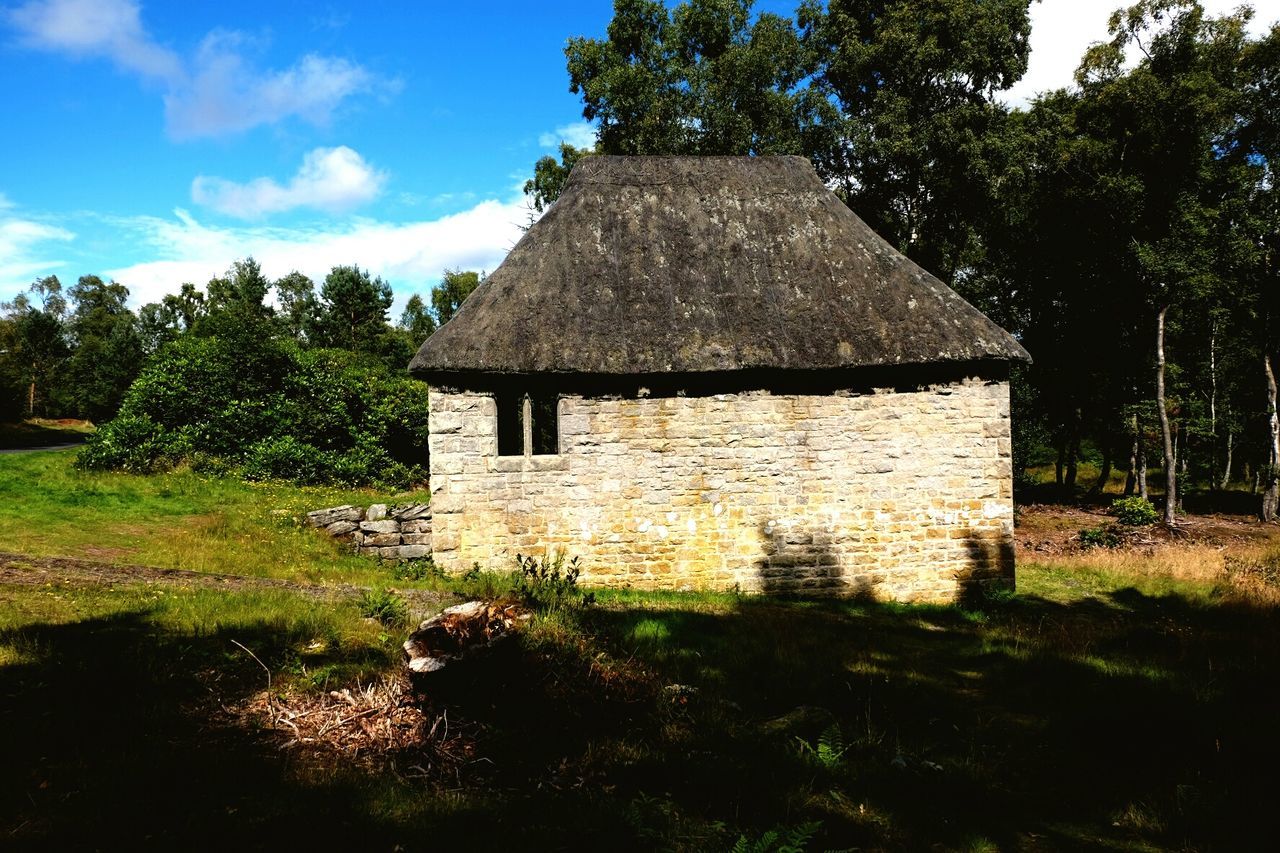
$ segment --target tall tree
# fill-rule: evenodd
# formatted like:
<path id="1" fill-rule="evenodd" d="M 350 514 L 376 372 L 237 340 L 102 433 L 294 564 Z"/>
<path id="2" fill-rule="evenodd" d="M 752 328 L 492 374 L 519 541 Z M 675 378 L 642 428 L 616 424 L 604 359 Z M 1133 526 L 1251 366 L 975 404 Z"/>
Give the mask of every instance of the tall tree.
<path id="1" fill-rule="evenodd" d="M 1129 242 L 1122 263 L 1148 307 L 1153 333 L 1155 406 L 1161 429 L 1166 496 L 1164 522 L 1173 525 L 1178 504 L 1178 464 L 1167 389 L 1166 350 L 1170 312 L 1194 303 L 1218 284 L 1222 268 L 1232 266 L 1231 256 L 1249 250 L 1229 215 L 1248 183 L 1248 166 L 1225 155 L 1241 111 L 1240 62 L 1247 12 L 1211 20 L 1195 0 L 1144 0 L 1111 16 L 1111 41 L 1091 48 L 1077 74 L 1087 110 L 1088 130 L 1109 141 L 1108 179 L 1125 188 L 1126 204 L 1120 231 Z M 1132 71 L 1124 68 L 1125 50 L 1133 45 L 1143 57 Z"/>
<path id="2" fill-rule="evenodd" d="M 65 324 L 66 304 L 61 292 L 61 284 L 55 275 L 36 280 L 27 291 L 39 299 L 39 307 L 24 295 L 6 307 L 10 322 L 9 358 L 19 367 L 19 373 L 25 388 L 25 409 L 27 416 L 34 416 L 39 408 L 48 413 L 50 393 L 59 370 L 69 353 Z"/>
<path id="3" fill-rule="evenodd" d="M 438 325 L 443 325 L 451 319 L 466 299 L 484 280 L 484 274 L 472 271 L 452 270 L 446 269 L 439 285 L 434 286 L 431 293 L 432 310 Z"/>
<path id="4" fill-rule="evenodd" d="M 68 291 L 75 305 L 68 324 L 74 349 L 68 368 L 68 394 L 81 416 L 100 422 L 110 418 L 118 409 L 124 394 L 140 370 L 143 359 L 143 348 L 136 318 L 127 306 L 128 288 L 113 281 L 105 282 L 97 275 L 85 275 Z"/>
<path id="5" fill-rule="evenodd" d="M 391 286 L 379 277 L 373 277 L 357 266 L 335 266 L 327 276 L 321 288 L 315 320 L 307 336 L 318 346 L 333 347 L 369 353 L 378 351 L 378 340 L 387 330 L 388 311 L 393 301 Z"/>
<path id="6" fill-rule="evenodd" d="M 308 276 L 294 270 L 275 282 L 274 287 L 279 308 L 277 318 L 286 335 L 295 340 L 301 341 L 305 339 L 308 328 L 314 325 L 317 307 L 314 283 Z"/>
<path id="7" fill-rule="evenodd" d="M 813 70 L 792 21 L 770 13 L 759 14 L 752 22 L 752 0 L 689 0 L 670 11 L 658 0 L 616 0 L 606 39 L 573 38 L 566 48 L 571 91 L 583 97 L 585 118 L 598 122 L 598 150 L 607 154 L 768 154 L 801 153 L 807 117 L 811 111 L 827 112 L 820 99 L 810 98 L 806 81 Z"/>
<path id="8" fill-rule="evenodd" d="M 804 44 L 817 58 L 816 91 L 840 106 L 840 117 L 830 126 L 831 142 L 810 152 L 821 174 L 840 188 L 850 206 L 880 235 L 949 283 L 969 261 L 977 240 L 970 223 L 991 204 L 994 173 L 999 171 L 1001 125 L 1006 111 L 994 102 L 995 94 L 1010 87 L 1026 72 L 1029 48 L 1029 0 L 831 0 L 825 4 L 806 0 L 798 14 Z"/>
<path id="9" fill-rule="evenodd" d="M 415 347 L 419 345 L 434 332 L 437 327 L 435 320 L 421 296 L 413 294 L 407 301 L 399 322 L 399 328 L 408 333 Z"/>

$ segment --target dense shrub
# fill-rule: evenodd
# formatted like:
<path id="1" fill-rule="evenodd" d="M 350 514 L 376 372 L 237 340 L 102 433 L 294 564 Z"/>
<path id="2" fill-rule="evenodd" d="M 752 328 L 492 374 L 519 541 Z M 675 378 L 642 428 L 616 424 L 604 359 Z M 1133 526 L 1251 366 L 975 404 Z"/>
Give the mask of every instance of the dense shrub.
<path id="1" fill-rule="evenodd" d="M 154 471 L 185 461 L 205 471 L 239 470 L 248 479 L 285 479 L 303 483 L 383 484 L 401 489 L 425 478 L 428 408 L 425 384 L 393 376 L 375 360 L 339 350 L 301 350 L 294 342 L 266 337 L 256 340 L 185 336 L 165 346 L 130 387 L 118 416 L 103 426 L 82 451 L 77 462 L 82 468 Z"/>
<path id="2" fill-rule="evenodd" d="M 1116 518 L 1118 523 L 1133 526 L 1143 526 L 1156 523 L 1160 517 L 1154 505 L 1148 500 L 1140 496 L 1131 496 L 1116 499 L 1112 504 L 1110 512 Z"/>

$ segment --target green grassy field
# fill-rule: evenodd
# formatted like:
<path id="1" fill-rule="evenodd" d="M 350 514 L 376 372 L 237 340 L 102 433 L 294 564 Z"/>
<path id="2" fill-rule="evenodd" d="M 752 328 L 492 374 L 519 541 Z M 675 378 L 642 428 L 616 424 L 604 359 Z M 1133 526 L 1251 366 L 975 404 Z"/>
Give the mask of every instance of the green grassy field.
<path id="1" fill-rule="evenodd" d="M 257 483 L 197 474 L 186 469 L 152 476 L 80 471 L 73 468 L 74 450 L 0 455 L 0 549 L 39 556 L 69 556 L 160 567 L 272 577 L 315 583 L 334 581 L 371 585 L 388 581 L 389 574 L 370 561 L 344 553 L 337 545 L 298 523 L 305 511 L 346 503 L 369 504 L 380 500 L 427 501 L 426 492 L 393 496 L 367 491 Z"/>
<path id="2" fill-rule="evenodd" d="M 259 717 L 223 713 L 266 695 L 299 701 L 396 672 L 404 629 L 366 619 L 358 602 L 321 602 L 292 593 L 0 585 L 0 836 L 16 847 L 238 847 L 332 845 L 411 850 L 461 844 L 529 849 L 714 850 L 809 834 L 805 849 L 1040 850 L 1238 850 L 1267 848 L 1272 780 L 1280 755 L 1280 624 L 1268 590 L 1249 591 L 1189 550 L 1151 560 L 1135 554 L 1020 563 L 1018 593 L 963 608 L 773 599 L 737 595 L 599 591 L 595 604 L 540 614 L 518 639 L 419 684 L 419 704 L 435 727 L 424 749 L 377 753 L 282 747 L 290 735 Z M 146 479 L 72 473 L 60 456 L 2 461 L 9 495 L 53 490 L 34 506 L 49 515 L 65 503 L 71 514 L 45 543 L 93 541 L 78 525 L 125 523 L 155 535 L 191 537 L 187 549 L 212 565 L 247 564 L 263 574 L 302 578 L 385 579 L 385 568 L 348 566 L 319 536 L 277 523 L 270 510 L 369 497 L 199 479 L 186 473 Z M 472 581 L 424 580 L 446 590 L 509 589 L 504 567 Z M 1 541 L 23 522 L 7 494 Z M 278 544 L 261 554 L 241 542 L 261 535 Z M 160 544 L 129 558 L 174 559 Z M 225 517 L 215 528 L 183 529 L 213 513 Z M 297 546 L 296 564 L 278 562 L 279 554 Z M 452 753 L 433 751 L 444 736 Z"/>

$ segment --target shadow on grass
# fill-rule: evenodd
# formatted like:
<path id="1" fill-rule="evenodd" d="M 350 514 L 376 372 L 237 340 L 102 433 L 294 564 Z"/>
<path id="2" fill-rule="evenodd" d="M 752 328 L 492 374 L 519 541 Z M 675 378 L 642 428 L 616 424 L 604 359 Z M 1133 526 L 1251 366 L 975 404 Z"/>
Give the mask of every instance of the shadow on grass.
<path id="1" fill-rule="evenodd" d="M 227 703 L 261 688 L 264 674 L 220 636 L 160 633 L 144 611 L 62 625 L 38 624 L 0 636 L 19 656 L 0 668 L 0 818 L 6 846 L 187 849 L 357 845 L 355 849 L 437 849 L 456 840 L 533 849 L 717 849 L 772 827 L 820 819 L 824 828 L 812 848 L 855 846 L 896 849 L 1053 849 L 1135 845 L 1239 850 L 1263 846 L 1278 753 L 1275 721 L 1280 705 L 1280 633 L 1275 612 L 1123 592 L 1067 605 L 1025 596 L 972 609 L 745 598 L 727 610 L 700 613 L 688 604 L 593 608 L 564 618 L 565 628 L 514 642 L 426 684 L 428 702 L 477 733 L 475 758 L 452 791 L 357 772 L 307 770 L 263 732 L 216 725 L 209 690 Z M 282 647 L 277 626 L 236 627 L 234 638 L 263 654 Z M 821 755 L 813 747 L 834 731 L 834 746 Z"/>
<path id="2" fill-rule="evenodd" d="M 289 759 L 252 732 L 240 732 L 218 725 L 206 685 L 193 671 L 221 666 L 217 687 L 224 701 L 233 701 L 261 688 L 263 679 L 232 660 L 233 648 L 225 637 L 167 637 L 139 611 L 66 624 L 37 624 L 6 632 L 0 639 L 19 650 L 19 660 L 0 668 L 0 749 L 6 770 L 0 777 L 0 822 L 9 844 L 43 848 L 158 849 L 257 846 L 286 828 L 293 838 L 324 837 L 353 838 L 371 831 L 370 820 L 334 786 L 302 787 L 289 782 Z M 271 626 L 236 630 L 235 637 L 253 649 L 275 645 Z"/>
<path id="3" fill-rule="evenodd" d="M 620 649 L 664 672 L 665 678 L 700 689 L 666 734 L 686 742 L 685 749 L 653 749 L 650 760 L 622 770 L 634 791 L 660 780 L 672 799 L 732 825 L 746 820 L 757 827 L 822 819 L 827 846 L 966 849 L 986 843 L 1009 849 L 1144 843 L 1182 848 L 1246 849 L 1262 845 L 1277 751 L 1279 636 L 1275 613 L 1237 608 L 1202 608 L 1179 598 L 1151 598 L 1127 589 L 1111 599 L 1064 605 L 1025 596 L 983 611 L 748 599 L 726 616 L 660 609 L 597 614 L 599 633 L 619 638 Z M 814 747 L 835 725 L 843 752 L 834 760 L 813 761 Z"/>

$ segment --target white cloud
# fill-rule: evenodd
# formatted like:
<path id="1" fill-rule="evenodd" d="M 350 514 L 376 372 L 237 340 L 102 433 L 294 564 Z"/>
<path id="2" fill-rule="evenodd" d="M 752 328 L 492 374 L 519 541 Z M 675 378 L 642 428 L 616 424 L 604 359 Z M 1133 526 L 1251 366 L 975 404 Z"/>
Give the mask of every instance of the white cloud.
<path id="1" fill-rule="evenodd" d="M 1116 9 L 1130 5 L 1133 0 L 1041 0 L 1030 7 L 1032 24 L 1030 61 L 1027 74 L 1009 90 L 998 97 L 1010 106 L 1026 106 L 1038 94 L 1055 89 L 1072 86 L 1075 71 L 1090 44 L 1109 40 L 1107 27 L 1110 16 Z M 1200 0 L 1208 14 L 1215 17 L 1230 14 L 1243 3 L 1252 6 L 1257 13 L 1250 25 L 1250 32 L 1258 36 L 1280 17 L 1280 0 Z"/>
<path id="2" fill-rule="evenodd" d="M 193 60 L 189 81 L 165 95 L 166 117 L 170 133 L 177 138 L 192 138 L 240 132 L 262 124 L 273 124 L 293 115 L 318 126 L 326 124 L 341 103 L 353 95 L 370 92 L 387 85 L 361 66 L 344 59 L 308 54 L 291 67 L 280 71 L 263 71 L 252 66 L 242 53 L 248 41 L 240 34 L 221 31 L 206 36 Z"/>
<path id="3" fill-rule="evenodd" d="M 256 42 L 238 31 L 218 30 L 206 35 L 193 56 L 185 57 L 155 41 L 142 26 L 140 5 L 132 0 L 32 0 L 6 13 L 9 24 L 19 32 L 21 42 L 32 47 L 75 56 L 106 58 L 120 68 L 163 86 L 167 129 L 172 136 L 180 139 L 231 134 L 295 117 L 319 126 L 328 123 L 337 108 L 354 95 L 395 91 L 399 83 L 383 79 L 350 60 L 309 53 L 284 70 L 261 69 L 250 58 Z"/>
<path id="4" fill-rule="evenodd" d="M 295 269 L 309 275 L 319 283 L 333 266 L 355 263 L 392 283 L 399 305 L 411 292 L 424 292 L 438 281 L 445 267 L 494 270 L 521 235 L 520 226 L 527 222 L 528 212 L 523 198 L 507 201 L 487 200 L 459 213 L 432 220 L 403 223 L 356 219 L 344 225 L 294 228 L 259 226 L 221 227 L 201 223 L 186 211 L 176 210 L 173 218 L 141 217 L 118 220 L 114 224 L 127 238 L 143 246 L 154 259 L 106 271 L 110 276 L 129 287 L 134 304 L 156 301 L 186 280 L 201 285 L 226 270 L 232 261 L 252 254 L 269 278 L 277 278 Z"/>
<path id="5" fill-rule="evenodd" d="M 153 41 L 142 26 L 138 4 L 129 0 L 33 0 L 10 11 L 8 16 L 11 22 L 22 34 L 24 43 L 47 50 L 68 52 L 76 55 L 105 57 L 125 69 L 149 78 L 171 81 L 182 76 L 181 62 L 175 53 Z"/>
<path id="6" fill-rule="evenodd" d="M 49 244 L 64 243 L 73 240 L 75 235 L 67 229 L 14 214 L 15 205 L 0 193 L 0 301 L 6 301 L 27 287 L 35 277 L 49 274 L 66 265 L 65 261 L 59 259 L 52 254 Z"/>
<path id="7" fill-rule="evenodd" d="M 594 148 L 596 141 L 596 132 L 594 126 L 585 121 L 581 121 L 559 127 L 552 132 L 544 132 L 539 137 L 539 145 L 544 148 L 555 148 L 562 141 L 566 142 L 576 148 Z"/>
<path id="8" fill-rule="evenodd" d="M 317 148 L 306 154 L 299 170 L 284 187 L 270 178 L 261 178 L 242 184 L 216 177 L 199 176 L 192 183 L 191 193 L 193 202 L 238 218 L 255 219 L 267 214 L 305 207 L 334 212 L 350 209 L 372 200 L 378 195 L 386 181 L 386 173 L 373 168 L 354 150 L 345 146 L 334 148 Z"/>

